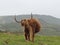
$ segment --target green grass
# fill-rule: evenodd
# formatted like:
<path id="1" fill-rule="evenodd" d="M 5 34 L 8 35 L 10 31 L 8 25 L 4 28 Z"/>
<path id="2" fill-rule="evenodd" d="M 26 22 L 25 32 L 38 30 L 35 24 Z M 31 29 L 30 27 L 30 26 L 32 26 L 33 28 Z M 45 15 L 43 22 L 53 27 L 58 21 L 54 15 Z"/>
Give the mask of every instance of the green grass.
<path id="1" fill-rule="evenodd" d="M 35 39 L 34 43 L 30 42 L 26 42 L 24 38 L 24 35 L 11 34 L 4 33 L 0 33 L 0 45 L 60 45 L 60 36 L 40 36 L 36 35 L 35 38 Z"/>

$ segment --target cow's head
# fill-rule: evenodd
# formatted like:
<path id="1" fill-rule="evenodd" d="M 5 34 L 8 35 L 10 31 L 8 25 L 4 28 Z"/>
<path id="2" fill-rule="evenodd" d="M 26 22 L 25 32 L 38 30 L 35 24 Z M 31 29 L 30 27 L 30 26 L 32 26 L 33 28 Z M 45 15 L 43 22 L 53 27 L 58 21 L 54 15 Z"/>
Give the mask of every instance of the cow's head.
<path id="1" fill-rule="evenodd" d="M 23 26 L 27 26 L 28 24 L 28 20 L 26 19 L 22 19 L 19 21 L 18 22 L 15 15 L 15 20 L 18 24 L 19 23 Z"/>

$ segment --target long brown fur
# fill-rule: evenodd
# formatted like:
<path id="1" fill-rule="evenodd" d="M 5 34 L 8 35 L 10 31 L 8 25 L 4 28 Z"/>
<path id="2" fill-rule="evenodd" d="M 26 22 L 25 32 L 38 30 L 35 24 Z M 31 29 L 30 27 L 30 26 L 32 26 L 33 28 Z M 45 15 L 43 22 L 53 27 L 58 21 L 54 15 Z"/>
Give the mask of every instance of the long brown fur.
<path id="1" fill-rule="evenodd" d="M 34 19 L 24 19 L 22 20 L 21 21 L 21 25 L 24 27 L 25 37 L 26 40 L 33 41 L 34 43 L 34 36 L 36 32 L 37 34 L 40 30 L 41 26 L 38 20 Z"/>

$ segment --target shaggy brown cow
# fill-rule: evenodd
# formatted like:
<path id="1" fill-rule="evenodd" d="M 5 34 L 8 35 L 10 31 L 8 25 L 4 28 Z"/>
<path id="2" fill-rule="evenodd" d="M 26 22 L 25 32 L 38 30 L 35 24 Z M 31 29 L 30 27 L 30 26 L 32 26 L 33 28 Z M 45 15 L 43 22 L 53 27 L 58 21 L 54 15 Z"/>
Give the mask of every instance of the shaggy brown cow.
<path id="1" fill-rule="evenodd" d="M 35 33 L 39 32 L 41 27 L 39 21 L 37 21 L 37 20 L 32 18 L 30 19 L 24 19 L 20 21 L 17 21 L 15 17 L 15 21 L 19 23 L 21 23 L 21 24 L 24 28 L 25 35 L 25 39 L 30 41 L 34 42 L 34 37 Z"/>

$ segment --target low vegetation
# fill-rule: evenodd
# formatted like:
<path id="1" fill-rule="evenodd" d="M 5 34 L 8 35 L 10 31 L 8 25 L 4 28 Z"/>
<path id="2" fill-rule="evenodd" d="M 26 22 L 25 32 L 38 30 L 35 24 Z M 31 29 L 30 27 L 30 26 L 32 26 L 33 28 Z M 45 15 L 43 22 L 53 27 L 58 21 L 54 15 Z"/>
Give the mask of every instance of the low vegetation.
<path id="1" fill-rule="evenodd" d="M 60 36 L 49 36 L 37 35 L 36 34 L 35 39 L 34 43 L 27 41 L 24 39 L 24 35 L 16 34 L 4 33 L 0 33 L 0 45 L 60 45 Z"/>

